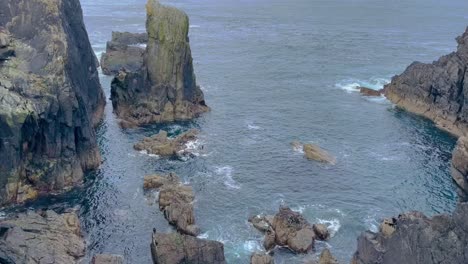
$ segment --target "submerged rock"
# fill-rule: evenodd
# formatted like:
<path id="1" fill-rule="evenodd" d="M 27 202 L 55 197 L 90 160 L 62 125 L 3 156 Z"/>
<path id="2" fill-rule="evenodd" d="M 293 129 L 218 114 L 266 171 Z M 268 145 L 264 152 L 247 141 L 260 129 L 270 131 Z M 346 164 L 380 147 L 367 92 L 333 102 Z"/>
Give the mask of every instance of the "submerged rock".
<path id="1" fill-rule="evenodd" d="M 209 110 L 205 103 L 203 92 L 196 83 L 188 35 L 189 27 L 189 19 L 185 13 L 175 8 L 163 6 L 157 0 L 148 0 L 147 7 L 147 20 L 146 27 L 149 40 L 144 55 L 143 67 L 135 72 L 121 71 L 112 82 L 111 97 L 115 113 L 123 120 L 122 124 L 127 127 L 151 123 L 168 122 L 191 119 Z"/>
<path id="2" fill-rule="evenodd" d="M 458 136 L 467 135 L 468 127 L 468 106 L 467 102 L 468 84 L 468 27 L 464 34 L 457 38 L 458 46 L 457 51 L 445 56 L 443 56 L 431 64 L 427 64 L 416 62 L 412 64 L 400 75 L 393 77 L 391 83 L 385 86 L 384 91 L 386 97 L 400 107 L 408 111 L 425 116 L 435 122 L 439 127 L 452 133 Z"/>
<path id="3" fill-rule="evenodd" d="M 226 263 L 224 255 L 224 245 L 220 242 L 202 239 L 199 239 L 195 237 L 174 233 L 167 234 L 155 233 L 152 237 L 151 249 L 153 261 L 156 264 L 183 264 L 187 263 L 194 264 L 224 264 Z"/>
<path id="4" fill-rule="evenodd" d="M 319 147 L 319 146 L 311 144 L 304 144 L 303 149 L 304 152 L 307 159 L 325 163 L 334 164 L 336 164 L 336 159 L 327 152 Z"/>
<path id="5" fill-rule="evenodd" d="M 195 219 L 193 206 L 194 196 L 192 187 L 182 185 L 180 182 L 178 177 L 174 174 L 171 173 L 165 177 L 157 175 L 150 176 L 146 176 L 144 180 L 144 186 L 146 189 L 151 188 L 155 188 L 159 189 L 159 207 L 170 224 L 175 226 L 179 232 L 189 235 L 196 236 L 200 233 L 200 229 L 195 224 Z"/>
<path id="6" fill-rule="evenodd" d="M 453 178 L 458 185 L 466 192 L 468 192 L 468 137 L 460 137 L 457 142 L 457 144 L 453 152 L 452 156 L 451 173 Z"/>
<path id="7" fill-rule="evenodd" d="M 359 90 L 361 94 L 365 95 L 366 96 L 380 96 L 382 95 L 382 91 L 372 89 L 364 87 L 358 87 Z"/>
<path id="8" fill-rule="evenodd" d="M 47 211 L 40 213 L 30 212 L 26 214 L 21 214 L 13 218 L 1 221 L 0 226 L 0 262 L 8 264 L 21 263 L 78 263 L 85 255 L 85 243 L 80 234 L 80 226 L 78 216 L 74 213 L 70 213 L 58 214 L 53 211 Z"/>
<path id="9" fill-rule="evenodd" d="M 255 253 L 253 254 L 252 255 L 250 261 L 251 264 L 274 264 L 274 260 L 272 256 L 268 254 L 264 253 Z"/>
<path id="10" fill-rule="evenodd" d="M 359 236 L 357 250 L 353 257 L 352 264 L 387 264 L 400 263 L 423 264 L 450 263 L 457 264 L 468 263 L 467 247 L 468 241 L 468 203 L 460 203 L 452 215 L 439 215 L 429 218 L 418 212 L 412 212 L 403 214 L 385 224 L 391 223 L 391 229 L 383 228 L 377 233 L 367 231 Z"/>
<path id="11" fill-rule="evenodd" d="M 119 255 L 115 255 L 99 254 L 100 255 L 95 255 L 92 260 L 92 264 L 124 264 L 124 259 L 123 257 Z"/>
<path id="12" fill-rule="evenodd" d="M 145 33 L 114 32 L 112 32 L 112 40 L 106 43 L 106 52 L 101 55 L 101 67 L 105 75 L 114 75 L 123 69 L 130 72 L 134 72 L 140 70 L 143 65 L 143 57 L 145 50 L 144 46 L 148 41 L 148 35 Z"/>
<path id="13" fill-rule="evenodd" d="M 0 5 L 0 156 L 0 205 L 34 199 L 39 193 L 55 192 L 82 183 L 84 171 L 98 167 L 101 161 L 96 141 L 94 129 L 102 117 L 105 100 L 99 81 L 97 69 L 97 60 L 89 42 L 83 21 L 81 6 L 78 0 L 56 0 L 52 1 L 36 0 L 23 1 L 13 0 L 1 0 Z"/>
<path id="14" fill-rule="evenodd" d="M 331 253 L 329 249 L 324 249 L 321 254 L 319 260 L 318 264 L 338 264 L 338 262 Z"/>
<path id="15" fill-rule="evenodd" d="M 188 154 L 185 150 L 187 143 L 196 139 L 198 132 L 196 129 L 192 129 L 172 139 L 168 138 L 167 132 L 162 130 L 158 134 L 151 137 L 147 137 L 138 143 L 134 145 L 134 149 L 139 151 L 143 150 L 150 154 L 158 155 L 164 157 L 170 157 Z"/>

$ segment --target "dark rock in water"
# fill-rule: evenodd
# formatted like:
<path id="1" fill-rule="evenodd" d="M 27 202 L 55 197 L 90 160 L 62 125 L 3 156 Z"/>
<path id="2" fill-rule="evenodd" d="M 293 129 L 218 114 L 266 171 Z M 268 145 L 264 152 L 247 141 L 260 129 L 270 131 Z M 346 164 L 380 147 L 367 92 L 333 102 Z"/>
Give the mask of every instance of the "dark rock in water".
<path id="1" fill-rule="evenodd" d="M 182 185 L 178 177 L 174 174 L 171 173 L 165 177 L 157 175 L 150 176 L 146 176 L 144 180 L 144 185 L 145 189 L 154 188 L 159 188 L 159 209 L 164 212 L 164 215 L 168 222 L 176 227 L 179 232 L 189 235 L 196 236 L 200 233 L 199 227 L 195 225 L 195 219 L 193 206 L 194 196 L 192 187 Z"/>
<path id="2" fill-rule="evenodd" d="M 101 67 L 105 75 L 116 75 L 120 70 L 125 69 L 126 71 L 133 72 L 140 70 L 143 65 L 143 55 L 146 49 L 141 45 L 145 45 L 148 41 L 148 35 L 145 33 L 114 32 L 112 32 L 112 40 L 107 43 L 106 52 L 101 55 Z"/>
<path id="3" fill-rule="evenodd" d="M 92 264 L 124 264 L 124 259 L 122 256 L 118 255 L 111 255 L 101 254 L 99 255 L 95 255 L 92 260 Z"/>
<path id="4" fill-rule="evenodd" d="M 322 224 L 314 224 L 313 227 L 313 229 L 317 239 L 320 240 L 327 240 L 330 238 L 330 234 L 328 229 L 326 225 Z"/>
<path id="5" fill-rule="evenodd" d="M 164 157 L 182 156 L 188 153 L 185 150 L 187 143 L 196 139 L 198 132 L 196 129 L 192 129 L 172 139 L 168 138 L 166 131 L 161 130 L 158 134 L 151 137 L 147 137 L 138 143 L 134 145 L 135 150 L 141 151 L 143 150 L 150 154 L 158 155 Z"/>
<path id="6" fill-rule="evenodd" d="M 453 152 L 452 157 L 451 173 L 453 178 L 458 185 L 466 192 L 468 192 L 468 137 L 460 137 L 457 142 L 457 144 Z"/>
<path id="7" fill-rule="evenodd" d="M 255 215 L 255 216 L 250 217 L 248 220 L 255 228 L 262 232 L 265 232 L 271 229 L 271 225 L 274 217 L 272 216 Z"/>
<path id="8" fill-rule="evenodd" d="M 321 254 L 319 260 L 318 264 L 338 264 L 338 261 L 334 258 L 329 249 L 324 249 Z"/>
<path id="9" fill-rule="evenodd" d="M 226 263 L 224 255 L 224 247 L 222 243 L 215 241 L 207 240 L 176 233 L 165 234 L 159 233 L 155 233 L 152 238 L 151 248 L 153 263 L 158 264 L 183 264 L 187 263 L 194 264 L 222 264 Z"/>
<path id="10" fill-rule="evenodd" d="M 358 87 L 359 90 L 361 94 L 365 95 L 366 96 L 381 96 L 382 92 L 382 91 L 372 89 L 364 87 Z"/>
<path id="11" fill-rule="evenodd" d="M 149 38 L 144 57 L 144 61 L 142 69 L 134 72 L 122 71 L 116 76 L 112 82 L 111 97 L 114 110 L 118 117 L 122 119 L 122 126 L 128 127 L 151 123 L 169 122 L 192 119 L 209 110 L 205 103 L 203 92 L 196 83 L 188 35 L 189 27 L 189 19 L 185 13 L 175 8 L 163 6 L 154 0 L 148 0 L 147 7 L 147 21 L 146 26 Z"/>
<path id="12" fill-rule="evenodd" d="M 457 264 L 468 263 L 467 247 L 468 243 L 468 203 L 460 203 L 452 215 L 439 215 L 429 218 L 418 212 L 405 213 L 390 221 L 386 221 L 385 225 L 389 225 L 393 228 L 386 231 L 382 228 L 377 234 L 369 231 L 362 234 L 358 239 L 358 245 L 352 261 L 353 264 L 391 264 L 398 263 L 425 264 L 448 263 Z"/>
<path id="13" fill-rule="evenodd" d="M 439 127 L 452 133 L 458 136 L 467 135 L 468 127 L 468 36 L 468 27 L 466 31 L 462 36 L 457 38 L 458 46 L 457 51 L 442 57 L 431 64 L 427 64 L 416 62 L 412 64 L 400 75 L 393 77 L 391 83 L 385 86 L 384 91 L 387 98 L 399 106 L 411 112 L 422 115 L 434 121 Z"/>
<path id="14" fill-rule="evenodd" d="M 96 141 L 94 129 L 102 117 L 105 100 L 99 81 L 97 69 L 97 60 L 89 42 L 83 21 L 81 6 L 78 0 L 56 0 L 52 1 L 36 0 L 1 0 L 0 5 L 0 57 L 0 143 L 0 205 L 34 199 L 38 194 L 61 190 L 82 183 L 84 171 L 97 168 L 101 161 Z M 6 61 L 4 49 L 11 50 Z"/>
<path id="15" fill-rule="evenodd" d="M 0 221 L 0 263 L 12 264 L 19 263 L 78 263 L 85 255 L 85 243 L 80 234 L 80 226 L 78 216 L 74 213 L 70 213 L 58 214 L 53 211 L 39 213 L 30 212 L 26 214 L 21 214 L 14 218 Z"/>
<path id="16" fill-rule="evenodd" d="M 264 253 L 255 253 L 253 254 L 252 254 L 250 262 L 252 264 L 274 264 L 274 260 L 273 257 L 268 254 Z"/>

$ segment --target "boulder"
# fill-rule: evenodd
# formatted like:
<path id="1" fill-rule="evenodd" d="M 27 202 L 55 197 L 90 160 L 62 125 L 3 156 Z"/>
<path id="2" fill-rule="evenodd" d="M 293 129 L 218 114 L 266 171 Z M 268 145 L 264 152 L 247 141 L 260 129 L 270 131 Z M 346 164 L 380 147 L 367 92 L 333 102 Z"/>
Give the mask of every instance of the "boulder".
<path id="1" fill-rule="evenodd" d="M 77 214 L 73 212 L 71 213 L 58 214 L 53 211 L 38 212 L 29 212 L 25 214 L 20 214 L 15 217 L 0 221 L 0 262 L 8 264 L 21 263 L 79 263 L 81 259 L 85 256 L 85 242 L 80 233 L 80 223 Z"/>
<path id="2" fill-rule="evenodd" d="M 215 241 L 207 240 L 176 233 L 165 234 L 161 233 L 154 233 L 152 237 L 151 248 L 153 263 L 158 264 L 183 264 L 187 263 L 194 264 L 204 264 L 208 263 L 213 264 L 224 264 L 226 263 L 224 255 L 224 247 L 222 243 Z"/>
<path id="3" fill-rule="evenodd" d="M 457 142 L 455 149 L 453 150 L 451 167 L 451 171 L 452 177 L 459 187 L 468 193 L 468 137 L 460 137 Z"/>
<path id="4" fill-rule="evenodd" d="M 303 150 L 307 159 L 312 160 L 313 160 L 324 163 L 334 164 L 336 163 L 336 159 L 327 152 L 319 147 L 319 146 L 311 144 L 304 144 L 303 146 Z"/>
<path id="5" fill-rule="evenodd" d="M 463 35 L 457 38 L 458 47 L 457 51 L 441 57 L 436 61 L 430 64 L 414 62 L 401 74 L 392 78 L 392 82 L 384 87 L 384 93 L 387 98 L 398 106 L 406 110 L 426 117 L 435 122 L 437 126 L 458 136 L 467 135 L 468 127 L 468 106 L 467 102 L 468 86 L 468 27 Z"/>
<path id="6" fill-rule="evenodd" d="M 248 220 L 255 228 L 262 232 L 265 232 L 271 229 L 271 225 L 273 221 L 273 216 L 266 216 L 260 215 L 257 215 L 250 217 Z"/>
<path id="7" fill-rule="evenodd" d="M 362 95 L 367 96 L 380 96 L 382 95 L 382 91 L 378 90 L 376 90 L 364 87 L 358 87 L 359 90 Z"/>
<path id="8" fill-rule="evenodd" d="M 322 224 L 314 224 L 313 226 L 313 230 L 315 234 L 317 239 L 320 240 L 328 240 L 330 237 L 330 233 L 326 225 Z"/>
<path id="9" fill-rule="evenodd" d="M 390 221 L 393 225 L 390 233 L 386 228 L 381 228 L 379 232 L 375 233 L 367 231 L 359 236 L 357 248 L 352 261 L 353 264 L 387 264 L 400 263 L 423 264 L 448 263 L 468 263 L 468 257 L 466 245 L 468 244 L 468 203 L 460 203 L 452 215 L 439 215 L 429 218 L 419 212 L 411 212 L 402 214 Z"/>
<path id="10" fill-rule="evenodd" d="M 338 261 L 334 258 L 329 249 L 324 249 L 321 254 L 319 260 L 319 264 L 338 264 Z"/>
<path id="11" fill-rule="evenodd" d="M 100 255 L 95 255 L 92 260 L 92 264 L 124 264 L 124 259 L 123 257 L 119 255 L 115 255 L 99 254 Z"/>
<path id="12" fill-rule="evenodd" d="M 0 89 L 0 195 L 0 206 L 36 198 L 41 193 L 58 192 L 82 183 L 84 173 L 88 170 L 97 168 L 101 161 L 94 128 L 101 120 L 105 103 L 104 94 L 99 82 L 97 67 L 97 61 L 89 41 L 83 20 L 82 11 L 79 0 L 56 0 L 52 1 L 36 0 L 1 0 L 0 5 Z M 5 55 L 5 49 L 12 51 Z"/>
<path id="13" fill-rule="evenodd" d="M 272 228 L 271 230 L 267 230 L 265 233 L 264 242 L 263 240 L 263 245 L 265 249 L 265 250 L 270 251 L 276 247 L 276 234 L 274 230 Z"/>
<path id="14" fill-rule="evenodd" d="M 188 35 L 189 27 L 189 19 L 185 13 L 175 8 L 163 6 L 157 0 L 148 0 L 147 6 L 147 19 L 146 28 L 148 35 L 148 42 L 143 58 L 143 66 L 135 72 L 121 71 L 113 80 L 111 86 L 111 97 L 114 111 L 119 118 L 123 120 L 126 126 L 153 123 L 169 122 L 192 119 L 209 110 L 205 102 L 203 93 L 196 83 Z"/>
<path id="15" fill-rule="evenodd" d="M 268 254 L 264 253 L 255 253 L 253 254 L 252 255 L 250 261 L 251 264 L 274 264 L 274 260 L 272 256 Z"/>
<path id="16" fill-rule="evenodd" d="M 112 40 L 106 43 L 106 52 L 101 55 L 101 67 L 104 74 L 109 75 L 116 75 L 120 70 L 132 72 L 140 70 L 143 65 L 143 56 L 145 51 L 144 47 L 148 41 L 148 35 L 144 33 L 116 32 L 112 32 Z"/>
<path id="17" fill-rule="evenodd" d="M 134 149 L 139 151 L 143 150 L 150 154 L 158 155 L 164 157 L 168 157 L 181 156 L 189 154 L 189 152 L 185 151 L 187 143 L 196 139 L 198 132 L 196 129 L 192 129 L 172 139 L 168 137 L 167 132 L 162 130 L 157 134 L 151 137 L 146 137 L 141 141 L 134 145 Z"/>

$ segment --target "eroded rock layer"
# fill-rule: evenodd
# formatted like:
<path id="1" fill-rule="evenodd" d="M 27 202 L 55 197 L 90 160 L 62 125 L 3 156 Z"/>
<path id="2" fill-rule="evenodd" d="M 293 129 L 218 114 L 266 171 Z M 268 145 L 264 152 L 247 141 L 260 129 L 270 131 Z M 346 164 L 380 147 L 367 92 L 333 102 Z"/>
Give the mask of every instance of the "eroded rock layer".
<path id="1" fill-rule="evenodd" d="M 32 199 L 42 192 L 58 191 L 82 182 L 84 171 L 98 167 L 100 163 L 100 156 L 97 147 L 94 128 L 102 117 L 105 100 L 98 78 L 97 67 L 98 63 L 90 45 L 83 21 L 81 6 L 78 0 L 1 0 L 0 5 L 0 205 Z"/>

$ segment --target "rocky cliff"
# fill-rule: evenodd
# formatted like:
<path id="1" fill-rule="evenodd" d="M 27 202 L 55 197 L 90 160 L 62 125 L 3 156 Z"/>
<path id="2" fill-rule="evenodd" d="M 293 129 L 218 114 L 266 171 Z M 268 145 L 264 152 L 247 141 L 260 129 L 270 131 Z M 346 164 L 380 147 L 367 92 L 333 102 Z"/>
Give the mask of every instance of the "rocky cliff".
<path id="1" fill-rule="evenodd" d="M 457 144 L 453 152 L 452 156 L 451 173 L 453 178 L 458 185 L 466 192 L 468 192 L 468 137 L 460 137 L 457 142 Z"/>
<path id="2" fill-rule="evenodd" d="M 191 119 L 210 109 L 205 104 L 203 92 L 196 84 L 188 35 L 189 27 L 189 19 L 185 13 L 175 8 L 163 6 L 157 0 L 148 0 L 147 7 L 147 21 L 146 25 L 148 36 L 148 41 L 144 57 L 143 69 L 133 72 L 121 71 L 112 82 L 111 97 L 115 113 L 123 120 L 122 124 L 128 126 Z"/>
<path id="3" fill-rule="evenodd" d="M 468 263 L 468 203 L 461 203 L 452 215 L 439 215 L 429 218 L 418 212 L 412 212 L 400 215 L 396 218 L 386 221 L 382 224 L 379 232 L 375 233 L 368 231 L 362 234 L 358 239 L 358 243 L 357 250 L 353 257 L 352 264 L 391 264 L 395 263 L 408 264 L 435 264 L 446 263 L 457 264 Z"/>
<path id="4" fill-rule="evenodd" d="M 100 163 L 100 157 L 96 143 L 94 129 L 102 116 L 105 100 L 98 78 L 97 67 L 98 63 L 90 45 L 83 21 L 80 0 L 1 0 L 0 6 L 0 205 L 35 198 L 40 192 L 58 191 L 82 182 L 84 171 L 98 167 Z"/>
<path id="5" fill-rule="evenodd" d="M 384 91 L 387 98 L 399 106 L 411 112 L 422 115 L 432 120 L 441 128 L 459 136 L 468 135 L 468 27 L 466 31 L 462 36 L 457 38 L 458 46 L 457 51 L 442 57 L 431 64 L 427 64 L 416 62 L 412 64 L 400 75 L 393 77 L 391 83 L 385 86 Z"/>

